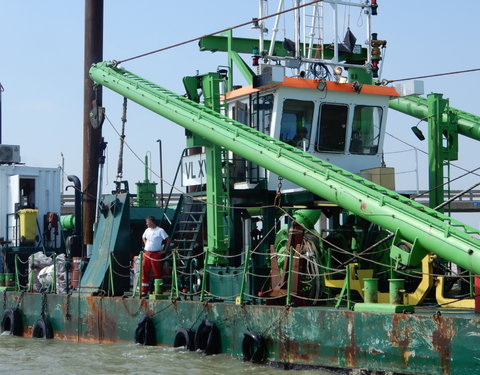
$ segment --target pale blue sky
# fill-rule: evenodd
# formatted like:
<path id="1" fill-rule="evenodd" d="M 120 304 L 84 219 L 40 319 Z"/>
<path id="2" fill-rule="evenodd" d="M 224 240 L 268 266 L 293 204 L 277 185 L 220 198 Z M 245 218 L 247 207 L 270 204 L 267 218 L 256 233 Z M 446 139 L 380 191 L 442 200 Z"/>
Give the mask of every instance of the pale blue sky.
<path id="1" fill-rule="evenodd" d="M 80 0 L 0 0 L 0 81 L 6 89 L 3 95 L 3 144 L 21 144 L 22 161 L 30 165 L 43 166 L 58 166 L 61 161 L 60 152 L 65 155 L 66 173 L 81 176 L 83 81 L 83 48 L 84 2 Z M 379 15 L 373 19 L 373 31 L 388 42 L 383 78 L 392 79 L 480 67 L 477 29 L 480 1 L 468 0 L 457 3 L 436 0 L 379 0 Z M 258 0 L 241 1 L 221 0 L 198 1 L 105 0 L 104 59 L 121 59 L 179 42 L 246 21 L 257 16 Z M 182 77 L 215 70 L 226 63 L 226 55 L 219 53 L 199 52 L 195 42 L 173 50 L 127 63 L 126 68 L 174 91 L 183 93 Z M 158 147 L 155 140 L 161 138 L 164 144 L 165 178 L 171 180 L 184 144 L 183 129 L 136 105 L 129 104 L 126 140 L 136 152 L 143 156 L 147 150 L 152 152 L 154 170 L 158 170 Z M 479 115 L 477 94 L 480 72 L 425 80 L 425 92 L 440 92 L 450 99 L 451 106 Z M 417 123 L 415 119 L 390 111 L 387 131 L 425 151 L 427 143 L 418 141 L 409 128 Z M 115 177 L 119 141 L 109 124 L 105 121 L 103 134 L 108 142 L 108 191 Z M 460 160 L 456 163 L 468 169 L 478 167 L 478 143 L 462 137 L 460 141 Z M 104 102 L 108 117 L 119 129 L 121 115 L 122 97 L 105 89 Z M 386 155 L 387 164 L 402 172 L 413 170 L 415 161 L 413 152 Z M 126 149 L 124 174 L 132 183 L 143 179 L 143 167 Z M 399 189 L 415 189 L 415 174 L 401 172 L 396 178 Z M 384 144 L 387 152 L 405 150 L 409 148 L 388 136 Z M 427 158 L 420 155 L 421 189 L 427 186 Z M 247 27 L 234 33 L 242 36 L 257 37 L 255 33 Z M 478 181 L 477 177 L 457 183 L 454 188 L 466 187 Z M 351 11 L 350 24 L 357 24 L 358 11 Z M 269 8 L 274 13 L 276 1 Z M 358 41 L 363 41 L 364 36 L 357 35 Z"/>

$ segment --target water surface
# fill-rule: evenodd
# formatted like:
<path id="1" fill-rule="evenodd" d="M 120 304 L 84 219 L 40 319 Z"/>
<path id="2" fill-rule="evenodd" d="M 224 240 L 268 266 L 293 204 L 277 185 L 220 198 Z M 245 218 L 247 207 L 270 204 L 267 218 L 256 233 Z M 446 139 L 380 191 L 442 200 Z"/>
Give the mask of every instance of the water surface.
<path id="1" fill-rule="evenodd" d="M 101 344 L 97 343 L 82 343 L 54 340 L 48 340 L 9 336 L 0 336 L 0 374 L 31 375 L 44 373 L 50 375 L 153 375 L 164 374 L 195 375 L 226 374 L 279 375 L 287 374 L 298 375 L 317 374 L 326 375 L 331 373 L 318 370 L 287 372 L 267 366 L 248 363 L 223 354 L 211 356 L 205 356 L 199 353 L 175 350 L 167 347 L 146 347 L 128 343 Z"/>

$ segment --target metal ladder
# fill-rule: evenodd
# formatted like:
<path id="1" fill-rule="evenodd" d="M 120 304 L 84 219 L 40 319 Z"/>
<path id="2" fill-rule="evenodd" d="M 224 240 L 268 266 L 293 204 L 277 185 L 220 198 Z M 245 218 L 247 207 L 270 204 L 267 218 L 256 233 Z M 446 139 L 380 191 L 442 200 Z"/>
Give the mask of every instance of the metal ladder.
<path id="1" fill-rule="evenodd" d="M 185 287 L 192 262 L 194 249 L 199 246 L 202 240 L 199 236 L 202 232 L 202 227 L 205 219 L 206 203 L 201 200 L 185 194 L 180 198 L 171 230 L 172 243 L 171 248 L 176 250 L 176 254 L 177 258 L 176 265 L 177 276 L 180 283 L 181 288 Z"/>
<path id="2" fill-rule="evenodd" d="M 324 56 L 323 46 L 324 40 L 324 25 L 323 2 L 315 3 L 312 7 L 305 9 L 304 18 L 304 56 L 310 59 L 311 58 L 319 59 L 323 60 Z M 306 64 L 306 71 L 309 72 L 311 63 Z M 318 31 L 318 36 L 316 39 L 316 31 Z M 306 12 L 311 9 L 311 14 Z M 315 44 L 315 38 L 317 43 Z M 308 43 L 307 40 L 307 35 L 308 37 Z"/>

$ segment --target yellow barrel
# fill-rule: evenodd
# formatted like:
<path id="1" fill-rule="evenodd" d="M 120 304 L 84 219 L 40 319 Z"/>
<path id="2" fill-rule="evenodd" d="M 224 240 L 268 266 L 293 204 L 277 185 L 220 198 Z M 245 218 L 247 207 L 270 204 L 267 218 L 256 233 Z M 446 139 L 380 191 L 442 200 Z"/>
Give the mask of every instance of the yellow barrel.
<path id="1" fill-rule="evenodd" d="M 29 242 L 31 243 L 35 242 L 36 230 L 36 219 L 38 211 L 37 209 L 22 209 L 18 211 L 20 235 L 21 242 Z"/>

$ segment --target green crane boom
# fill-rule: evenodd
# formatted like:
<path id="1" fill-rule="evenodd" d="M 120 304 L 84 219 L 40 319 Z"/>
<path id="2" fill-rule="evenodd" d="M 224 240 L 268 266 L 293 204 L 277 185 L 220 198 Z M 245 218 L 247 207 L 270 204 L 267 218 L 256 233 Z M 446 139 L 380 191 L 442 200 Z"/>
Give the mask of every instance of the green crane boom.
<path id="1" fill-rule="evenodd" d="M 427 99 L 419 96 L 411 96 L 409 97 L 404 97 L 393 99 L 389 102 L 389 107 L 396 110 L 414 117 L 427 120 L 429 115 Z M 450 116 L 450 122 L 456 123 L 458 127 L 458 133 L 460 134 L 476 140 L 480 140 L 480 117 L 451 107 L 449 107 L 449 112 L 455 116 Z M 448 120 L 448 113 L 443 113 L 443 119 L 446 123 Z"/>
<path id="2" fill-rule="evenodd" d="M 475 229 L 351 173 L 244 125 L 146 80 L 122 68 L 114 67 L 109 61 L 94 65 L 90 70 L 90 76 L 97 83 L 103 85 L 206 139 L 258 164 L 267 169 L 342 207 L 367 220 L 396 233 L 396 237 L 418 245 L 424 249 L 430 251 L 475 273 L 480 275 L 480 232 Z"/>

